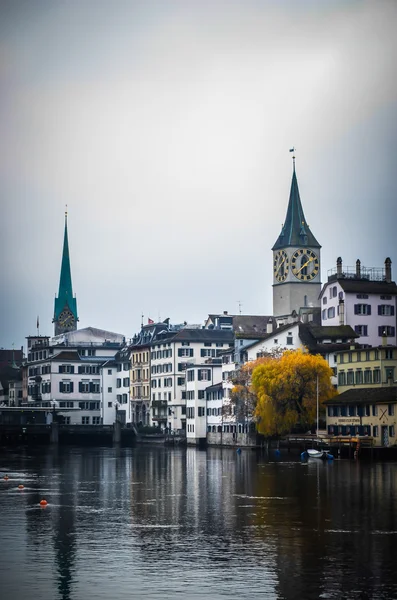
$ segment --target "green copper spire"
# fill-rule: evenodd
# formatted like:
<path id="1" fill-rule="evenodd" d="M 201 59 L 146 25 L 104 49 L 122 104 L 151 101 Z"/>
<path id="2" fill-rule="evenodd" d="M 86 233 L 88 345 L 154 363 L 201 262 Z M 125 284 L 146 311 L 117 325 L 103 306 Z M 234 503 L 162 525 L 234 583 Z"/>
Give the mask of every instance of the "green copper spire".
<path id="1" fill-rule="evenodd" d="M 75 322 L 78 320 L 76 299 L 73 295 L 69 251 L 68 239 L 67 216 L 67 212 L 65 212 L 65 221 L 64 238 L 60 277 L 58 295 L 55 299 L 54 308 L 54 314 L 53 323 L 58 320 L 61 313 L 64 309 L 68 309 L 73 314 Z"/>
<path id="2" fill-rule="evenodd" d="M 295 168 L 295 158 L 294 156 L 293 167 L 293 173 L 289 201 L 286 218 L 279 236 L 272 250 L 276 250 L 287 247 L 305 247 L 320 248 L 320 245 L 312 233 L 306 221 L 301 202 Z"/>

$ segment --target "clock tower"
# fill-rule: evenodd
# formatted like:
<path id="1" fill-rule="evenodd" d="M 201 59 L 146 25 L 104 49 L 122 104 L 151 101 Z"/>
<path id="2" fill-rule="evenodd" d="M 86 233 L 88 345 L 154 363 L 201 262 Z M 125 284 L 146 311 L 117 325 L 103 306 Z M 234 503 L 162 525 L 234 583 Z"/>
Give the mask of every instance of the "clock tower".
<path id="1" fill-rule="evenodd" d="M 67 212 L 65 212 L 65 217 L 64 240 L 58 296 L 55 298 L 53 324 L 54 322 L 54 335 L 76 330 L 78 318 L 77 311 L 77 304 L 76 299 L 73 295 L 68 240 L 67 217 Z"/>
<path id="2" fill-rule="evenodd" d="M 320 246 L 310 229 L 305 218 L 300 198 L 295 168 L 295 157 L 293 157 L 293 173 L 288 207 L 285 221 L 280 234 L 272 249 L 273 253 L 273 313 L 274 317 L 290 315 L 295 310 L 298 314 L 300 307 L 318 307 L 321 288 L 320 257 Z"/>

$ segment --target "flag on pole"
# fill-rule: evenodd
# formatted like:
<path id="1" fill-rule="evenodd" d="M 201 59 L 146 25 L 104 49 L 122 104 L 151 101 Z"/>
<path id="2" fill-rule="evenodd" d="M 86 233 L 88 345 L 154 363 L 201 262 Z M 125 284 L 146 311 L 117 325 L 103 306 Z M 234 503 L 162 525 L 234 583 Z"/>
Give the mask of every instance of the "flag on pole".
<path id="1" fill-rule="evenodd" d="M 153 320 L 149 318 L 148 319 L 148 324 L 154 324 L 154 320 Z"/>
<path id="2" fill-rule="evenodd" d="M 39 328 L 39 316 L 37 316 L 37 323 L 36 326 L 38 330 Z"/>

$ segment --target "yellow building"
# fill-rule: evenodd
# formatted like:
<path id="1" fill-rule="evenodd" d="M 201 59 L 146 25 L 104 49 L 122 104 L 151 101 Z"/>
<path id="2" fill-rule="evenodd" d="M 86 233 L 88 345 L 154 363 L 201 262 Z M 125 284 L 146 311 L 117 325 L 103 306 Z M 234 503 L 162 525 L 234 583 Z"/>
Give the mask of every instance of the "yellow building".
<path id="1" fill-rule="evenodd" d="M 339 395 L 326 402 L 327 410 L 327 430 L 329 435 L 350 436 L 373 436 L 375 445 L 384 446 L 389 446 L 397 443 L 396 433 L 397 417 L 397 383 L 396 379 L 397 365 L 397 346 L 381 346 L 376 348 L 354 349 L 339 352 L 337 362 L 338 391 Z"/>
<path id="2" fill-rule="evenodd" d="M 132 406 L 132 421 L 137 424 L 150 425 L 150 353 L 149 346 L 138 345 L 131 347 L 130 391 L 130 395 Z"/>

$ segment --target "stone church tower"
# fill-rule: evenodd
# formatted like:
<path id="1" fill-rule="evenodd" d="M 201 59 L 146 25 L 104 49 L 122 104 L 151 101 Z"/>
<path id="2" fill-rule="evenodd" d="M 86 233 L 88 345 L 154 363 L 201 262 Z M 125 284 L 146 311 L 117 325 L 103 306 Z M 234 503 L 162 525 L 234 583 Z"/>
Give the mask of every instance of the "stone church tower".
<path id="1" fill-rule="evenodd" d="M 272 249 L 273 253 L 273 315 L 277 317 L 290 315 L 295 310 L 298 314 L 301 307 L 318 307 L 321 288 L 320 255 L 320 246 L 310 229 L 305 218 L 300 198 L 295 168 L 295 157 L 293 157 L 293 173 L 288 207 L 285 221 L 280 234 Z"/>
<path id="2" fill-rule="evenodd" d="M 53 324 L 54 322 L 54 335 L 76 330 L 78 318 L 77 311 L 77 303 L 76 299 L 73 295 L 68 240 L 67 217 L 67 212 L 65 212 L 65 219 L 64 240 L 58 296 L 55 298 Z"/>

